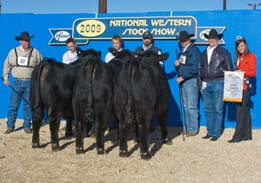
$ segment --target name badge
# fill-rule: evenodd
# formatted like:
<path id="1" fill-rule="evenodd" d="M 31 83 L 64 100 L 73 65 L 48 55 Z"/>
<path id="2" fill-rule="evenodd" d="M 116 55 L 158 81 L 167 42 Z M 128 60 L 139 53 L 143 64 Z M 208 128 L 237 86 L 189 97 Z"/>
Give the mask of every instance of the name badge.
<path id="1" fill-rule="evenodd" d="M 18 59 L 18 65 L 21 66 L 28 66 L 28 60 L 29 62 L 28 57 L 25 57 L 19 56 Z"/>
<path id="2" fill-rule="evenodd" d="M 180 58 L 180 64 L 186 64 L 186 56 L 185 55 L 181 55 Z"/>

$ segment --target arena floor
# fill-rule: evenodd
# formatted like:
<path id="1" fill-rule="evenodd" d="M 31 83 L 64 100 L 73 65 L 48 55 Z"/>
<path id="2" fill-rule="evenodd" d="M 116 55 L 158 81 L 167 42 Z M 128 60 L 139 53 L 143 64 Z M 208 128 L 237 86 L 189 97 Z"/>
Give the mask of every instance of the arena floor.
<path id="1" fill-rule="evenodd" d="M 4 183 L 8 182 L 13 183 L 20 182 L 27 183 L 75 182 L 94 183 L 109 183 L 114 182 L 127 183 L 139 182 L 143 183 L 160 182 L 170 182 L 168 183 L 185 182 L 216 182 L 220 183 L 229 182 L 252 182 L 261 183 L 261 130 L 253 130 L 253 141 L 247 141 L 235 144 L 231 144 L 227 143 L 233 133 L 233 129 L 226 129 L 221 138 L 216 142 L 200 139 L 206 134 L 206 129 L 202 127 L 198 136 L 187 138 L 183 143 L 182 135 L 178 135 L 178 129 L 170 128 L 173 144 L 160 146 L 159 141 L 160 134 L 158 128 L 154 133 L 150 135 L 152 154 L 152 158 L 147 161 L 140 159 L 138 146 L 131 139 L 128 144 L 130 152 L 130 156 L 126 158 L 120 158 L 115 133 L 108 134 L 106 144 L 106 155 L 96 155 L 94 138 L 85 138 L 85 145 L 86 153 L 82 155 L 76 155 L 74 139 L 67 140 L 63 139 L 59 142 L 63 149 L 58 152 L 51 152 L 49 126 L 49 124 L 41 128 L 40 137 L 43 148 L 35 149 L 31 149 L 31 135 L 24 134 L 23 130 L 18 130 L 8 135 L 2 134 L 6 128 L 4 120 L 0 120 L 0 182 Z M 21 121 L 18 121 L 16 127 L 21 127 Z"/>

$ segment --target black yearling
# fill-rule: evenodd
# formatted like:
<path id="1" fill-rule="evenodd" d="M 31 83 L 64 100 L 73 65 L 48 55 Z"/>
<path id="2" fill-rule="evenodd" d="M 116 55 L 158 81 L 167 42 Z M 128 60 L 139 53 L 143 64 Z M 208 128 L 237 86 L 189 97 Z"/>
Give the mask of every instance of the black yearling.
<path id="1" fill-rule="evenodd" d="M 150 158 L 148 140 L 147 142 L 148 127 L 152 120 L 156 117 L 159 119 L 163 143 L 167 142 L 168 131 L 167 128 L 168 104 L 168 100 L 170 92 L 168 81 L 160 64 L 159 61 L 164 61 L 169 57 L 168 53 L 161 55 L 148 51 L 141 55 L 135 55 L 129 63 L 124 66 L 120 73 L 119 80 L 115 88 L 115 110 L 120 123 L 120 156 L 128 156 L 127 142 L 128 130 L 131 122 L 136 123 L 140 142 L 140 146 L 141 158 L 146 159 Z"/>
<path id="2" fill-rule="evenodd" d="M 99 59 L 94 57 L 93 59 L 89 59 L 87 63 L 81 69 L 74 85 L 73 104 L 74 111 L 76 122 L 76 153 L 84 153 L 83 140 L 83 135 L 85 131 L 85 128 L 92 124 L 92 122 L 96 122 L 96 134 L 97 154 L 104 154 L 104 134 L 106 127 L 107 117 L 113 113 L 113 104 L 112 75 L 106 67 L 104 63 Z"/>
<path id="3" fill-rule="evenodd" d="M 60 123 L 60 119 L 63 117 L 67 119 L 66 128 L 66 136 L 72 136 L 72 121 L 74 117 L 73 113 L 72 104 L 73 87 L 75 79 L 80 69 L 86 60 L 88 60 L 90 56 L 93 57 L 100 57 L 100 53 L 93 50 L 86 50 L 88 51 L 83 51 L 81 56 L 75 63 L 67 65 L 62 63 L 57 62 L 51 59 L 44 59 L 34 70 L 32 74 L 32 80 L 30 92 L 30 101 L 32 112 L 32 126 L 33 128 L 32 145 L 33 148 L 39 148 L 39 130 L 42 124 L 43 112 L 46 107 L 48 110 L 48 115 L 50 127 L 51 135 L 52 150 L 55 151 L 59 150 L 60 148 L 58 141 L 58 132 Z"/>

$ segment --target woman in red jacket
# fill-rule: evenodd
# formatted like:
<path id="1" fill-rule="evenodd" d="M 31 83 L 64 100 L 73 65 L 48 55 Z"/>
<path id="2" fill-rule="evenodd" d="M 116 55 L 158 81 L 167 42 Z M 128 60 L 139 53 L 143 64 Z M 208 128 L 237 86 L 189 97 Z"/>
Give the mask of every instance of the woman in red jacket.
<path id="1" fill-rule="evenodd" d="M 236 129 L 235 131 L 232 139 L 227 142 L 231 143 L 240 142 L 240 141 L 245 140 L 252 140 L 252 133 L 251 120 L 249 104 L 249 96 L 248 87 L 251 87 L 249 78 L 254 77 L 256 77 L 256 58 L 254 54 L 249 51 L 245 38 L 241 36 L 237 36 L 235 44 L 236 50 L 236 59 L 235 64 L 236 70 L 240 70 L 240 71 L 244 72 L 244 76 L 243 93 L 242 103 L 238 103 L 237 106 L 237 119 Z"/>

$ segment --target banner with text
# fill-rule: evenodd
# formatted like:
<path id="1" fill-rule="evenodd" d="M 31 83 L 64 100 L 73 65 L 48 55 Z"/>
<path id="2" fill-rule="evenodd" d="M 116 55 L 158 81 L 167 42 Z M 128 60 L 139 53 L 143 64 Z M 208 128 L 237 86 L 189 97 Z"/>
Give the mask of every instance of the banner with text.
<path id="1" fill-rule="evenodd" d="M 118 35 L 122 37 L 122 39 L 129 40 L 138 39 L 142 39 L 142 34 L 146 31 L 150 31 L 155 39 L 160 39 L 162 40 L 167 39 L 171 39 L 175 40 L 180 31 L 186 31 L 191 34 L 194 34 L 195 44 L 207 44 L 207 39 L 203 36 L 210 31 L 211 28 L 215 28 L 220 35 L 226 28 L 223 26 L 198 27 L 197 19 L 192 16 L 169 16 L 167 17 L 134 17 L 92 18 L 79 18 L 73 21 L 72 28 L 48 28 L 51 35 L 51 38 L 49 42 L 50 45 L 64 45 L 66 41 L 69 37 L 73 37 L 77 42 L 79 44 L 87 44 L 91 40 L 110 40 L 114 35 Z M 220 45 L 225 43 L 223 39 L 220 39 Z"/>

